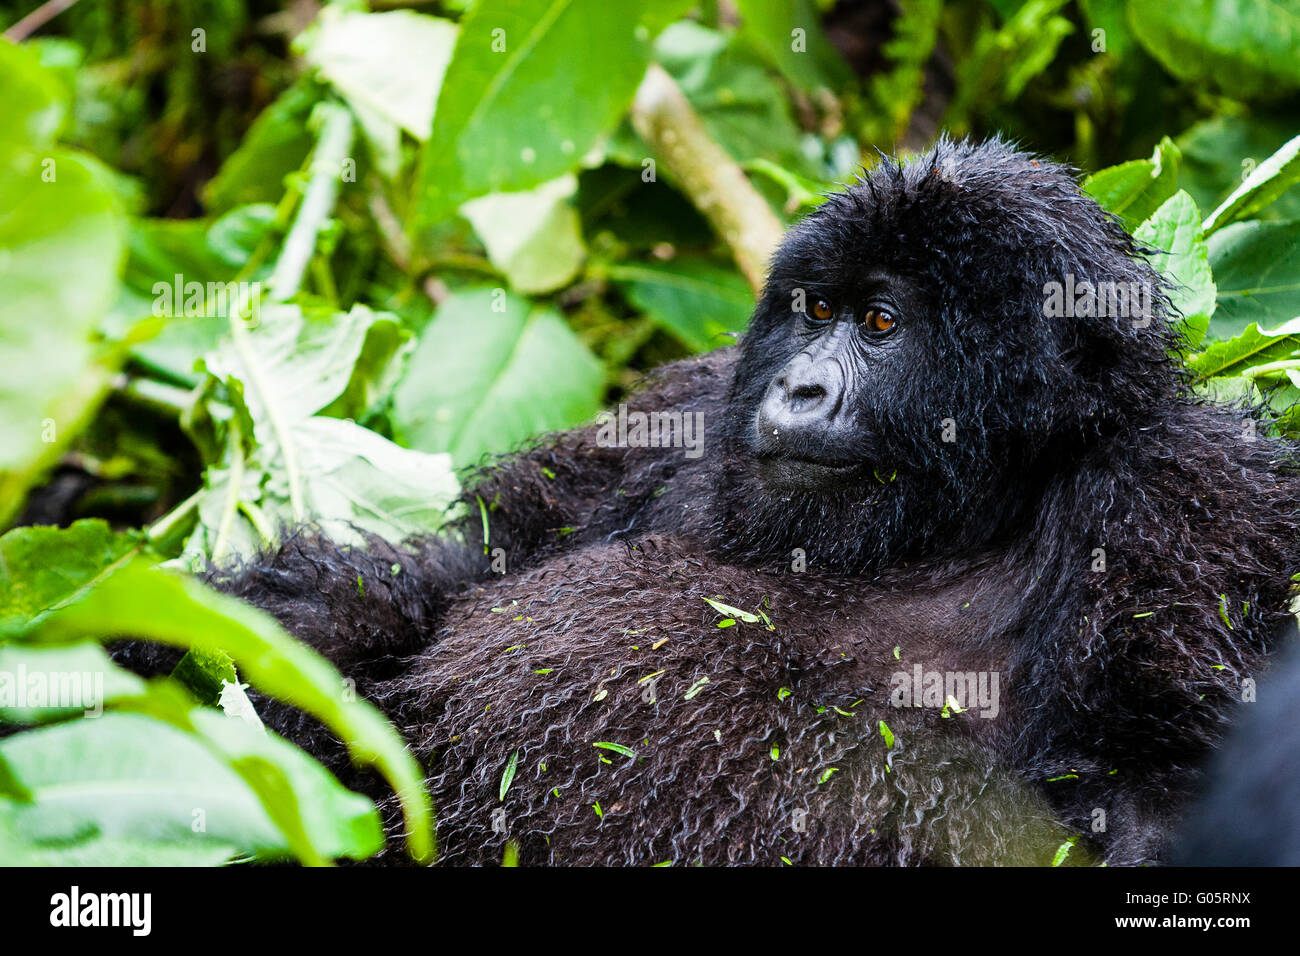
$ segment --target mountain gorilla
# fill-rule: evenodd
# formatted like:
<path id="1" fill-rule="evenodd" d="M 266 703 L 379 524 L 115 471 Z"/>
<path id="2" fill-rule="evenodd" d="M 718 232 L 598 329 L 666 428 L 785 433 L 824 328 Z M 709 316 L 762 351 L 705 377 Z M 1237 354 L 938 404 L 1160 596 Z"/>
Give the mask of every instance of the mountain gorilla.
<path id="1" fill-rule="evenodd" d="M 1219 738 L 1244 681 L 1261 675 L 1300 565 L 1300 481 L 1288 447 L 1267 437 L 1254 409 L 1226 409 L 1193 397 L 1177 356 L 1180 343 L 1159 278 L 1116 221 L 1080 192 L 1068 170 L 997 141 L 941 144 L 910 163 L 884 162 L 794 226 L 781 247 L 741 345 L 662 368 L 624 413 L 663 413 L 654 426 L 620 435 L 607 421 L 549 437 L 476 473 L 465 486 L 463 519 L 440 540 L 347 548 L 302 531 L 274 554 L 213 576 L 219 586 L 269 611 L 335 662 L 396 722 L 428 771 L 444 863 L 497 863 L 512 839 L 524 864 L 1038 863 L 1158 861 L 1201 760 Z M 338 743 L 310 720 L 267 702 L 269 721 L 363 787 Z M 1116 315 L 1101 290 L 1130 289 L 1141 314 Z M 1061 285 L 1082 293 L 1065 316 L 1044 307 Z M 703 455 L 686 449 L 680 421 L 704 422 Z"/>

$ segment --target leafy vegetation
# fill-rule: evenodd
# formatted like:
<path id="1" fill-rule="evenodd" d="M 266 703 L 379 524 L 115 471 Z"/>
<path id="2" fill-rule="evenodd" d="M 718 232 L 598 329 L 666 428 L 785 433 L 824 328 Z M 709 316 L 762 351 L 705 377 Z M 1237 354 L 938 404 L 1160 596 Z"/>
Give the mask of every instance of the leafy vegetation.
<path id="1" fill-rule="evenodd" d="M 1207 396 L 1268 402 L 1280 431 L 1296 435 L 1300 374 L 1300 44 L 1295 1 L 1019 0 L 834 4 L 826 0 L 739 0 L 735 3 L 455 0 L 372 13 L 354 1 L 309 8 L 212 0 L 81 3 L 38 25 L 27 2 L 0 0 L 10 38 L 0 48 L 0 496 L 0 632 L 0 858 L 7 862 L 192 864 L 289 857 L 310 865 L 373 855 L 384 842 L 378 811 L 299 750 L 263 730 L 244 690 L 250 685 L 324 721 L 398 793 L 411 856 L 435 857 L 434 822 L 420 772 L 398 736 L 331 666 L 268 617 L 208 588 L 192 573 L 272 545 L 287 527 L 310 521 L 343 540 L 364 530 L 396 542 L 443 527 L 463 470 L 536 434 L 585 421 L 657 363 L 723 345 L 744 328 L 755 294 L 752 263 L 789 223 L 884 152 L 921 148 L 942 128 L 958 134 L 1000 131 L 1090 171 L 1084 188 L 1125 223 L 1173 282 L 1190 372 Z M 172 676 L 145 681 L 115 665 L 102 644 L 127 636 L 186 650 Z M 593 741 L 594 759 L 636 758 L 622 742 Z M 759 617 L 718 600 L 719 627 Z M 517 755 L 502 754 L 502 797 L 516 773 Z M 709 693 L 702 674 L 688 694 Z"/>

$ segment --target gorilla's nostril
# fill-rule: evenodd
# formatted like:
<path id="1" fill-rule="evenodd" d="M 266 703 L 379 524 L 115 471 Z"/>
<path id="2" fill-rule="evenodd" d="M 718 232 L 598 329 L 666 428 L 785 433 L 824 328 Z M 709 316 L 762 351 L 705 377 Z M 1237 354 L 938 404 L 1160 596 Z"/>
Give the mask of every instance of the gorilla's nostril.
<path id="1" fill-rule="evenodd" d="M 788 392 L 790 398 L 808 401 L 819 401 L 825 398 L 826 394 L 826 390 L 823 386 L 816 384 L 801 384 Z"/>

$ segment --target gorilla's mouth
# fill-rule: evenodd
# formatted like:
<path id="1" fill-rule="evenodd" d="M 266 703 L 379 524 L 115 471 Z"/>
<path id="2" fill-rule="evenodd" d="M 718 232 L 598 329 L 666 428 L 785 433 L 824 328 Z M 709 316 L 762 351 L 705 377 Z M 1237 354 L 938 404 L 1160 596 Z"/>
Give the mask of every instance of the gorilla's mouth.
<path id="1" fill-rule="evenodd" d="M 822 491 L 842 489 L 854 483 L 869 472 L 869 465 L 861 460 L 835 459 L 786 455 L 760 455 L 758 459 L 758 469 L 760 480 L 765 484 L 786 490 Z"/>

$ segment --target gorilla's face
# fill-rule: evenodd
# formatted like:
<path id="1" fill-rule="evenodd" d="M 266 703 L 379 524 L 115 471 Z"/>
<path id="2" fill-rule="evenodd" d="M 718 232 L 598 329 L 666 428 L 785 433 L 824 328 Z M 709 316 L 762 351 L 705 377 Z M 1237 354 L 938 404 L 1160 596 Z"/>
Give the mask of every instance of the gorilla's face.
<path id="1" fill-rule="evenodd" d="M 715 511 L 722 545 L 761 560 L 785 560 L 796 547 L 814 559 L 850 570 L 952 550 L 975 551 L 1006 531 L 1041 496 L 1045 481 L 1078 459 L 1098 437 L 1158 404 L 1173 388 L 1168 331 L 1155 274 L 1137 257 L 1124 231 L 1080 193 L 1068 171 L 995 142 L 978 146 L 946 143 L 906 166 L 883 163 L 849 191 L 836 195 L 790 231 L 776 257 L 737 362 L 726 431 L 726 458 Z M 1066 281 L 1141 282 L 1153 287 L 1157 311 L 1145 324 L 1118 318 L 1053 318 L 1043 314 L 1047 283 Z"/>
<path id="2" fill-rule="evenodd" d="M 923 323 L 928 304 L 915 285 L 902 277 L 882 270 L 868 272 L 852 288 L 791 286 L 788 290 L 790 315 L 773 330 L 772 363 L 766 364 L 754 383 L 760 385 L 771 364 L 781 363 L 768 380 L 753 416 L 753 427 L 745 446 L 756 461 L 759 480 L 774 492 L 796 491 L 814 494 L 834 494 L 855 483 L 870 489 L 873 482 L 883 482 L 897 470 L 897 452 L 880 426 L 892 417 L 888 404 L 907 399 L 898 386 L 906 382 L 908 366 L 922 360 Z"/>

